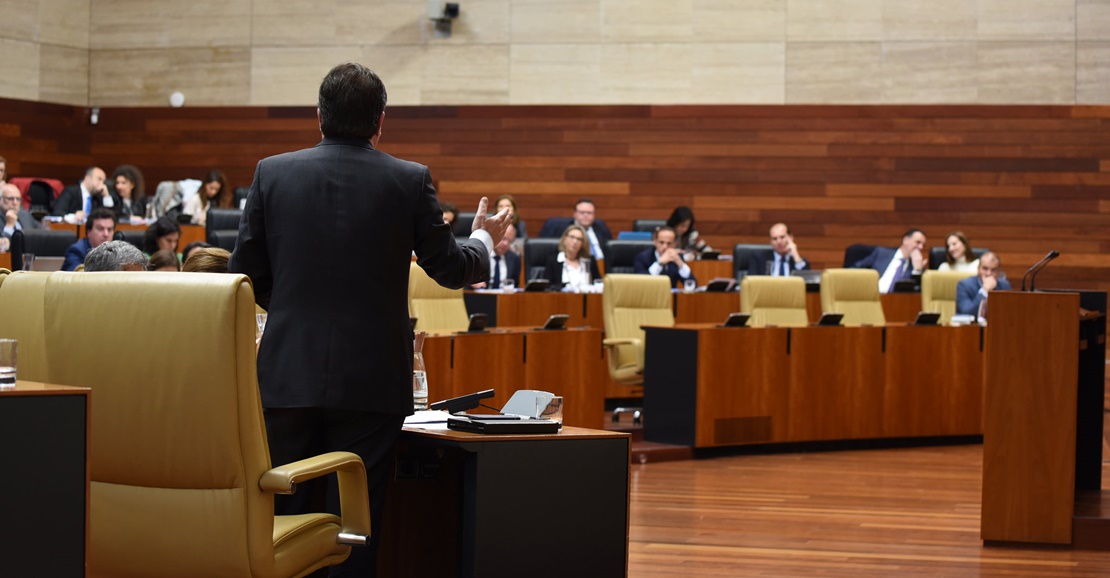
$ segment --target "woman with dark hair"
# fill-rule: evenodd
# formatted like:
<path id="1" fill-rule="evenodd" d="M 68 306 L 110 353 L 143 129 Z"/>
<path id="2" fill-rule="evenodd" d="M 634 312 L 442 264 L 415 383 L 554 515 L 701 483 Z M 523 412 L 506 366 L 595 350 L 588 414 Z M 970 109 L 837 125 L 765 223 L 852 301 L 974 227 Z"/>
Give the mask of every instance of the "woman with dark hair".
<path id="1" fill-rule="evenodd" d="M 458 216 L 458 209 L 453 203 L 446 201 L 441 201 L 440 203 L 441 211 L 443 215 L 445 223 L 454 226 Z"/>
<path id="2" fill-rule="evenodd" d="M 144 192 L 145 185 L 142 173 L 134 165 L 120 165 L 112 172 L 111 181 L 115 192 L 122 201 L 116 208 L 118 217 L 122 221 L 140 221 L 146 217 L 148 200 Z"/>
<path id="3" fill-rule="evenodd" d="M 700 237 L 695 228 L 695 218 L 691 209 L 686 206 L 679 206 L 672 212 L 665 225 L 675 230 L 676 236 L 676 249 L 683 251 L 688 259 L 704 252 L 712 250 Z"/>
<path id="4" fill-rule="evenodd" d="M 979 260 L 972 250 L 970 243 L 965 234 L 959 230 L 948 234 L 946 238 L 946 262 L 939 265 L 938 270 L 977 273 L 979 268 Z"/>
<path id="5" fill-rule="evenodd" d="M 143 244 L 143 251 L 149 255 L 152 255 L 161 250 L 169 250 L 175 253 L 179 242 L 181 233 L 180 228 L 174 220 L 168 217 L 162 217 L 157 220 L 148 227 L 144 235 Z"/>
<path id="6" fill-rule="evenodd" d="M 203 226 L 206 222 L 207 211 L 213 205 L 222 208 L 233 208 L 234 191 L 228 186 L 225 176 L 221 171 L 214 169 L 208 172 L 196 194 L 185 203 L 182 212 L 191 216 L 190 223 Z"/>
<path id="7" fill-rule="evenodd" d="M 156 251 L 150 256 L 149 263 L 147 267 L 147 271 L 163 271 L 176 272 L 180 271 L 180 263 L 176 254 L 171 250 L 165 249 Z"/>
<path id="8" fill-rule="evenodd" d="M 508 207 L 512 216 L 512 224 L 516 231 L 516 239 L 521 240 L 521 245 L 527 236 L 526 223 L 520 217 L 517 205 L 513 196 L 509 194 L 504 194 L 497 199 L 494 212 L 496 213 Z"/>
<path id="9" fill-rule="evenodd" d="M 572 289 L 577 292 L 591 286 L 592 281 L 600 278 L 600 273 L 596 261 L 590 258 L 591 253 L 586 231 L 580 225 L 572 224 L 564 232 L 558 244 L 559 253 L 549 256 L 546 263 L 546 277 L 549 282 L 549 289 Z"/>

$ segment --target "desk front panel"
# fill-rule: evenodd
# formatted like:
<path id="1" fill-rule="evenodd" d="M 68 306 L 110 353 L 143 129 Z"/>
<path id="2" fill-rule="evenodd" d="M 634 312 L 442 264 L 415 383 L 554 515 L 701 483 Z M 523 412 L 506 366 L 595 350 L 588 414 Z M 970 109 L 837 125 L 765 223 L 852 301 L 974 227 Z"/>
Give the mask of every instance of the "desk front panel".
<path id="1" fill-rule="evenodd" d="M 511 294 L 488 292 L 468 292 L 464 295 L 468 313 L 485 313 L 490 316 L 490 326 L 503 327 L 541 327 L 552 314 L 568 314 L 567 327 L 594 327 L 601 328 L 603 324 L 602 300 L 600 294 L 581 294 L 557 292 L 527 292 L 519 291 Z"/>
<path id="2" fill-rule="evenodd" d="M 740 311 L 740 298 L 738 292 L 701 292 L 687 293 L 679 291 L 674 294 L 673 303 L 676 324 L 695 323 L 723 323 L 729 314 Z"/>
<path id="3" fill-rule="evenodd" d="M 789 426 L 788 440 L 805 441 L 882 437 L 884 380 L 883 327 L 805 327 L 791 330 Z"/>
<path id="4" fill-rule="evenodd" d="M 886 366 L 883 437 L 976 435 L 982 433 L 982 398 L 984 373 L 983 364 L 982 329 L 978 325 L 958 327 L 932 326 L 927 327 L 887 326 L 886 351 Z"/>

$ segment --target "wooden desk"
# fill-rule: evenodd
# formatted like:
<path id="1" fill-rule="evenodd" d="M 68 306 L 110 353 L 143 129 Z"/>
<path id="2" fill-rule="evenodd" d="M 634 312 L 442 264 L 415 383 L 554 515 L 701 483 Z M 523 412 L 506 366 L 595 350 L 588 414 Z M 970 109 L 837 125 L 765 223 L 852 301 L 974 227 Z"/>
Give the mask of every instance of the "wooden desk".
<path id="1" fill-rule="evenodd" d="M 604 424 L 605 386 L 608 374 L 605 364 L 601 330 L 597 328 L 574 328 L 558 331 L 544 331 L 531 328 L 499 328 L 493 332 L 450 335 L 431 335 L 425 341 L 423 352 L 427 370 L 430 400 L 436 401 L 491 388 L 495 390 L 495 397 L 485 403 L 494 407 L 502 407 L 516 390 L 533 389 L 547 391 L 564 397 L 564 423 L 570 426 L 601 428 Z"/>
<path id="2" fill-rule="evenodd" d="M 647 441 L 704 447 L 748 444 L 874 438 L 973 435 L 981 432 L 979 413 L 982 385 L 982 359 L 979 327 L 874 327 L 722 328 L 707 323 L 669 328 L 646 327 L 644 434 Z"/>
<path id="3" fill-rule="evenodd" d="M 697 280 L 700 286 L 704 286 L 710 281 L 716 278 L 722 278 L 735 279 L 732 260 L 696 260 L 686 263 L 690 266 L 692 273 Z"/>
<path id="4" fill-rule="evenodd" d="M 464 297 L 468 313 L 486 313 L 489 317 L 491 327 L 541 327 L 552 314 L 566 314 L 570 316 L 567 327 L 604 327 L 601 294 L 583 294 L 556 292 L 527 292 L 519 291 L 512 293 L 466 291 Z"/>
<path id="5" fill-rule="evenodd" d="M 3 574 L 13 576 L 84 576 L 88 548 L 89 492 L 88 434 L 90 389 L 51 385 L 18 380 L 15 389 L 0 391 L 0 461 L 5 469 L 0 479 L 0 558 Z"/>
<path id="6" fill-rule="evenodd" d="M 703 291 L 691 293 L 676 291 L 674 295 L 673 304 L 676 323 L 722 323 L 731 313 L 740 311 L 740 303 L 739 292 L 707 292 Z"/>
<path id="7" fill-rule="evenodd" d="M 11 253 L 0 253 L 0 268 L 11 270 Z"/>
<path id="8" fill-rule="evenodd" d="M 560 434 L 524 436 L 489 436 L 444 430 L 435 431 L 406 427 L 398 443 L 397 474 L 389 487 L 379 552 L 380 576 L 487 578 L 514 577 L 626 576 L 628 555 L 630 442 L 628 434 L 564 427 Z"/>

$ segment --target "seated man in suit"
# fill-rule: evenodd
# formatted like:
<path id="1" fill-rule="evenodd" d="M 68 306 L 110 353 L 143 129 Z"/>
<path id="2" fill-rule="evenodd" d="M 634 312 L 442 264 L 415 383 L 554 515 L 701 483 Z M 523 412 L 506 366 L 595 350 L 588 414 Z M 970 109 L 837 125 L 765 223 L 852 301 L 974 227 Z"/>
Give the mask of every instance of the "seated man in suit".
<path id="1" fill-rule="evenodd" d="M 113 209 L 123 203 L 109 189 L 105 183 L 106 175 L 101 168 L 93 166 L 88 168 L 82 181 L 77 185 L 65 187 L 54 203 L 52 215 L 63 217 L 66 223 L 81 223 L 92 210 L 101 207 L 105 207 Z"/>
<path id="2" fill-rule="evenodd" d="M 670 277 L 672 288 L 686 280 L 695 280 L 690 268 L 682 258 L 682 253 L 675 247 L 676 233 L 671 227 L 661 227 L 653 233 L 654 248 L 645 250 L 636 256 L 634 260 L 634 269 L 637 274 L 665 275 Z"/>
<path id="3" fill-rule="evenodd" d="M 810 270 L 809 264 L 801 257 L 788 226 L 783 223 L 776 223 L 770 229 L 770 243 L 773 250 L 752 253 L 749 258 L 748 274 L 755 275 L 789 276 L 793 270 Z"/>
<path id="4" fill-rule="evenodd" d="M 511 250 L 511 246 L 516 236 L 515 227 L 508 227 L 502 239 L 494 248 L 490 255 L 490 264 L 489 283 L 481 282 L 471 285 L 476 289 L 484 288 L 495 289 L 502 289 L 504 280 L 511 280 L 514 284 L 520 279 L 521 265 L 521 257 Z"/>
<path id="5" fill-rule="evenodd" d="M 0 185 L 0 211 L 3 215 L 3 227 L 0 231 L 0 252 L 7 252 L 10 248 L 10 239 L 16 230 L 31 229 L 38 229 L 42 227 L 41 223 L 33 218 L 30 212 L 22 208 L 22 195 L 17 186 L 8 183 Z"/>
<path id="6" fill-rule="evenodd" d="M 552 238 L 560 238 L 570 225 L 576 224 L 582 227 L 587 233 L 591 255 L 597 260 L 604 260 L 604 245 L 612 239 L 612 234 L 604 221 L 596 218 L 596 207 L 590 198 L 581 198 L 575 204 L 574 216 L 570 218 L 552 218 L 547 220 L 541 229 L 539 237 Z"/>
<path id="7" fill-rule="evenodd" d="M 987 252 L 980 257 L 977 276 L 968 277 L 958 282 L 956 292 L 957 313 L 979 316 L 981 302 L 988 299 L 989 292 L 997 289 L 1010 290 L 1011 286 L 1000 268 L 1001 264 L 999 256 L 992 252 Z"/>
<path id="8" fill-rule="evenodd" d="M 897 281 L 911 278 L 922 273 L 927 264 L 927 259 L 922 255 L 927 238 L 921 229 L 911 228 L 904 233 L 901 246 L 897 248 L 877 247 L 868 256 L 854 264 L 852 268 L 869 268 L 878 271 L 880 275 L 879 286 L 880 293 L 888 293 L 892 291 Z"/>
<path id="9" fill-rule="evenodd" d="M 84 263 L 86 257 L 91 250 L 112 239 L 115 231 L 116 221 L 116 213 L 108 208 L 100 207 L 91 212 L 86 223 L 86 237 L 72 244 L 66 251 L 62 271 L 74 271 L 80 265 Z"/>

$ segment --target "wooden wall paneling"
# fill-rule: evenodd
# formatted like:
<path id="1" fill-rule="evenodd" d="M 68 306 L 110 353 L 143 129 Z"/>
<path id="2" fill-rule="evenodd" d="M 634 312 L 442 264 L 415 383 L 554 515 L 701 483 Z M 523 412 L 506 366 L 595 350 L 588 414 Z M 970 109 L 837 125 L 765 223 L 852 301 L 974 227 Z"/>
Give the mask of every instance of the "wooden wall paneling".
<path id="1" fill-rule="evenodd" d="M 423 351 L 429 391 L 429 402 L 442 401 L 462 394 L 457 393 L 454 384 L 452 365 L 453 347 L 453 336 L 444 334 L 445 335 L 428 335 L 425 340 Z"/>
<path id="2" fill-rule="evenodd" d="M 525 381 L 516 389 L 530 389 L 547 391 L 564 397 L 564 425 L 600 429 L 604 427 L 605 397 L 604 383 L 608 375 L 602 348 L 602 331 L 598 329 L 570 329 L 562 331 L 529 331 L 526 336 Z"/>
<path id="3" fill-rule="evenodd" d="M 460 333 L 454 337 L 453 376 L 453 388 L 456 396 L 492 388 L 496 391 L 494 397 L 483 402 L 492 407 L 501 408 L 516 390 L 525 388 L 525 340 L 523 332 Z"/>

